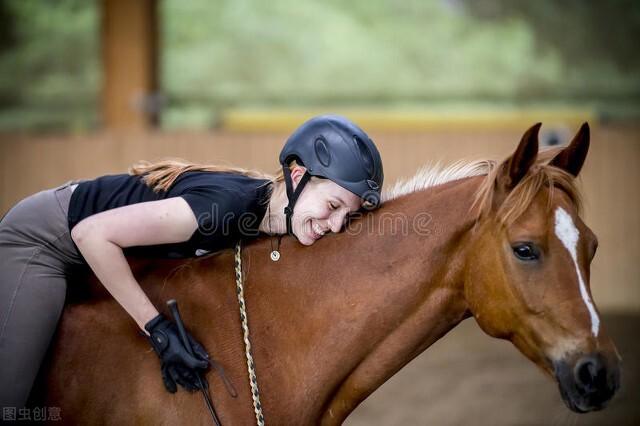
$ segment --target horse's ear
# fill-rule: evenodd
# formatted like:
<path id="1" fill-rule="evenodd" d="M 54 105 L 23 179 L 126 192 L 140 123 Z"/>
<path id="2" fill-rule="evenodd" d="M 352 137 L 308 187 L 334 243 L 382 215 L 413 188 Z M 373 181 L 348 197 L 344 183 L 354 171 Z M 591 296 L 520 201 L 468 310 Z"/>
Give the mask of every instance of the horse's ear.
<path id="1" fill-rule="evenodd" d="M 553 158 L 549 164 L 562 169 L 576 177 L 577 177 L 585 161 L 588 151 L 590 143 L 590 129 L 588 123 L 584 122 L 570 144 Z"/>
<path id="2" fill-rule="evenodd" d="M 505 189 L 509 190 L 515 187 L 525 175 L 534 163 L 536 159 L 538 151 L 538 134 L 542 123 L 537 123 L 525 132 L 516 150 L 511 157 L 507 160 L 508 162 L 503 174 L 500 178 L 502 184 Z"/>

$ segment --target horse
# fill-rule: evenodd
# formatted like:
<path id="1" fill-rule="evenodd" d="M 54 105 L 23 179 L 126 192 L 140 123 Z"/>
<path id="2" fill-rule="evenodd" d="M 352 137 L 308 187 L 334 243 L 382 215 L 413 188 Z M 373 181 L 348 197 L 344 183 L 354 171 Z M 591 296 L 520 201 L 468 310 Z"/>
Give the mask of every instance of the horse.
<path id="1" fill-rule="evenodd" d="M 384 192 L 382 206 L 346 223 L 345 232 L 328 235 L 309 248 L 298 245 L 292 237 L 283 237 L 279 262 L 271 261 L 269 238 L 256 238 L 242 246 L 244 289 L 252 347 L 263 413 L 267 424 L 300 425 L 338 425 L 371 393 L 460 322 L 472 316 L 483 331 L 492 337 L 508 340 L 557 384 L 567 407 L 577 413 L 603 409 L 619 388 L 621 359 L 612 340 L 606 334 L 590 292 L 589 268 L 597 247 L 597 238 L 580 217 L 580 195 L 575 182 L 587 155 L 590 137 L 588 123 L 584 124 L 567 147 L 538 153 L 539 122 L 525 132 L 514 153 L 503 161 L 476 161 L 426 170 Z M 129 317 L 90 272 L 68 285 L 85 294 L 67 302 L 45 362 L 41 368 L 31 400 L 59 410 L 61 424 L 147 425 L 210 424 L 211 420 L 200 395 L 182 390 L 170 395 L 163 386 L 157 357 Z M 255 422 L 236 292 L 233 250 L 225 250 L 192 259 L 127 259 L 137 280 L 155 305 L 168 316 L 165 300 L 177 299 L 185 325 L 224 368 L 238 395 L 231 397 L 219 375 L 207 373 L 214 406 L 223 425 L 251 424 Z"/>

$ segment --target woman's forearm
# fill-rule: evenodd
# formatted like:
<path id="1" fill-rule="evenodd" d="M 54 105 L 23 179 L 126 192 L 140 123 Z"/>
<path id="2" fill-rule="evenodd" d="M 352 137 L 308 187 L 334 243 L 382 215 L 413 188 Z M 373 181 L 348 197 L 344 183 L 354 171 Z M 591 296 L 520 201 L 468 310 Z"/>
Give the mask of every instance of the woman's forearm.
<path id="1" fill-rule="evenodd" d="M 144 325 L 159 313 L 135 279 L 121 247 L 98 235 L 94 236 L 80 237 L 73 238 L 79 250 L 99 280 L 116 300 L 131 316 L 145 333 Z"/>

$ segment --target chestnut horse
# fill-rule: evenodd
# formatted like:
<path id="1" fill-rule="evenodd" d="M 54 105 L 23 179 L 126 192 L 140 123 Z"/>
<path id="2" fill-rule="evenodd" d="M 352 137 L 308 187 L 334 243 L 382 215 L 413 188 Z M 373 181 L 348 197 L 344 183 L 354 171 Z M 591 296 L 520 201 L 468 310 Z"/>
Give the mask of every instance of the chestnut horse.
<path id="1" fill-rule="evenodd" d="M 283 238 L 281 260 L 272 263 L 268 238 L 255 239 L 243 248 L 245 296 L 255 364 L 266 424 L 292 425 L 339 425 L 369 394 L 464 319 L 472 316 L 489 336 L 510 340 L 523 354 L 557 382 L 563 399 L 572 411 L 585 412 L 603 408 L 619 388 L 619 354 L 603 329 L 589 289 L 589 267 L 596 250 L 597 238 L 579 217 L 579 196 L 574 181 L 585 160 L 589 143 L 589 129 L 585 122 L 569 146 L 552 157 L 546 151 L 538 155 L 538 123 L 526 132 L 514 153 L 502 163 L 483 161 L 425 172 L 385 193 L 383 207 L 349 223 L 346 232 L 327 236 L 308 249 L 291 238 Z M 157 356 L 125 312 L 90 273 L 89 280 L 71 282 L 70 287 L 89 291 L 82 303 L 68 302 L 32 398 L 41 405 L 59 407 L 63 424 L 147 424 L 151 425 L 212 424 L 200 394 L 180 390 L 175 394 L 167 393 L 162 383 Z M 227 392 L 219 376 L 208 372 L 213 401 L 223 425 L 246 425 L 255 423 L 236 296 L 233 251 L 228 250 L 198 258 L 181 260 L 129 259 L 135 275 L 155 305 L 168 314 L 164 301 L 177 299 L 186 325 L 221 364 L 240 395 L 234 399 Z"/>

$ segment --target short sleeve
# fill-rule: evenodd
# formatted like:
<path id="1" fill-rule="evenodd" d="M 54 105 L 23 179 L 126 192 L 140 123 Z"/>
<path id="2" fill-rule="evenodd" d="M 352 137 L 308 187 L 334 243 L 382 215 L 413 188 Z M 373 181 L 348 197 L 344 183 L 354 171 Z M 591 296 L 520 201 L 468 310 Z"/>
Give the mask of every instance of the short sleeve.
<path id="1" fill-rule="evenodd" d="M 259 180 L 242 175 L 227 173 L 203 173 L 185 175 L 188 179 L 181 180 L 171 188 L 175 191 L 170 196 L 180 196 L 185 200 L 192 210 L 197 222 L 197 228 L 185 244 L 196 254 L 203 251 L 214 251 L 231 247 L 239 240 L 256 237 L 260 234 L 260 224 L 267 209 L 265 201 L 271 187 L 265 185 L 269 180 Z"/>
<path id="2" fill-rule="evenodd" d="M 180 195 L 188 204 L 194 213 L 198 226 L 198 228 L 192 237 L 192 239 L 196 238 L 202 241 L 213 238 L 229 238 L 235 233 L 236 223 L 243 209 L 241 200 L 230 191 L 224 189 L 211 186 L 212 187 L 201 187 L 193 188 Z"/>

